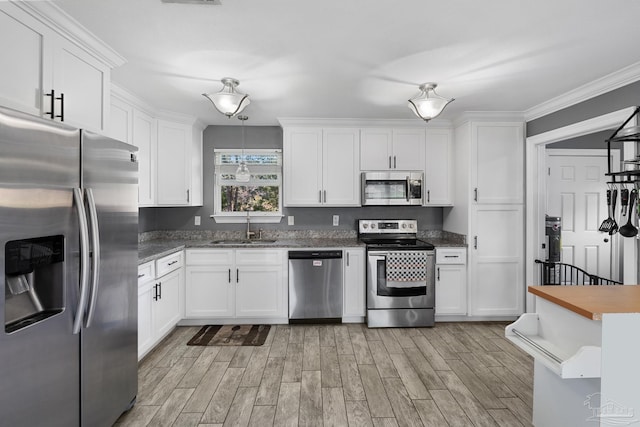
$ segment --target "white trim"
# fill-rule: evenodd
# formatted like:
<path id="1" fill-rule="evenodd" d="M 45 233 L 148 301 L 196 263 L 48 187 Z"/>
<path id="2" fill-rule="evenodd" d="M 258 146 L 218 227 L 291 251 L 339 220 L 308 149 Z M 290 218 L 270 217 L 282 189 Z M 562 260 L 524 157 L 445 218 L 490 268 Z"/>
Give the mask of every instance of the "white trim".
<path id="1" fill-rule="evenodd" d="M 526 121 L 530 121 L 595 97 L 640 80 L 640 62 L 635 63 L 562 94 L 526 110 L 524 114 Z"/>
<path id="2" fill-rule="evenodd" d="M 536 284 L 534 262 L 536 258 L 543 256 L 542 241 L 544 235 L 545 184 L 545 145 L 551 143 L 618 127 L 633 113 L 635 107 L 630 107 L 607 114 L 526 138 L 526 182 L 525 243 L 525 283 Z M 631 263 L 636 263 L 635 256 L 636 250 L 632 247 L 636 239 L 626 239 L 624 250 L 625 266 Z M 526 301 L 526 312 L 534 311 L 534 296 L 527 292 Z M 627 126 L 635 126 L 635 120 L 631 120 Z M 627 274 L 625 274 L 625 284 L 629 279 Z"/>
<path id="3" fill-rule="evenodd" d="M 251 220 L 250 219 L 251 224 L 270 223 L 280 223 L 284 215 L 278 214 L 269 214 L 269 216 L 263 215 L 256 215 L 259 213 L 255 212 L 250 216 Z M 209 216 L 214 219 L 216 223 L 240 223 L 247 224 L 246 216 L 214 215 Z"/>
<path id="4" fill-rule="evenodd" d="M 88 52 L 111 68 L 122 66 L 127 62 L 126 59 L 76 20 L 52 2 L 46 1 L 15 1 L 12 3 L 60 35 Z"/>
<path id="5" fill-rule="evenodd" d="M 502 111 L 466 111 L 461 114 L 453 121 L 454 127 L 458 127 L 466 122 L 474 121 L 483 122 L 492 122 L 499 121 L 504 122 L 525 121 L 524 112 Z"/>
<path id="6" fill-rule="evenodd" d="M 564 149 L 550 149 L 546 152 L 548 156 L 575 156 L 576 154 L 580 154 L 580 156 L 585 156 L 592 157 L 590 156 L 598 157 L 607 155 L 607 149 L 594 149 L 566 148 Z M 619 156 L 619 149 L 614 150 L 617 151 Z"/>

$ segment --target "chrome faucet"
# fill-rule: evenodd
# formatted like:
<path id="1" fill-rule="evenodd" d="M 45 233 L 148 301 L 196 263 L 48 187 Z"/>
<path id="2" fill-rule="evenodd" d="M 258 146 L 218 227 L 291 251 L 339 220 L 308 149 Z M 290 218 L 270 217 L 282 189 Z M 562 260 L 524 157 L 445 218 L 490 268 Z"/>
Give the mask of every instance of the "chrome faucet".
<path id="1" fill-rule="evenodd" d="M 251 231 L 250 226 L 250 214 L 248 210 L 247 213 L 247 224 L 246 235 L 246 239 L 249 240 L 256 234 L 255 232 Z"/>

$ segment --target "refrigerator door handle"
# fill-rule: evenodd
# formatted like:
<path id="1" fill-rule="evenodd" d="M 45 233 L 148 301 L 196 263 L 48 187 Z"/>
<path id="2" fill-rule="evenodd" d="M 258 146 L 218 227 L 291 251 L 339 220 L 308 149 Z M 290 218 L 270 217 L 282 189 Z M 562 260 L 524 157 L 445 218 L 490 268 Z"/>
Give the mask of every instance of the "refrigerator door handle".
<path id="1" fill-rule="evenodd" d="M 73 193 L 74 201 L 78 216 L 80 240 L 80 279 L 79 283 L 80 295 L 73 323 L 73 334 L 78 334 L 82 327 L 82 321 L 88 298 L 88 285 L 89 273 L 88 269 L 90 264 L 88 226 L 86 212 L 84 208 L 84 202 L 81 188 L 74 188 Z"/>
<path id="2" fill-rule="evenodd" d="M 89 308 L 86 316 L 85 327 L 90 327 L 95 311 L 98 295 L 99 282 L 100 262 L 101 260 L 99 226 L 95 201 L 95 200 L 91 187 L 84 190 L 88 204 L 88 210 L 91 227 L 91 231 L 90 235 L 93 254 L 91 261 L 91 287 Z"/>

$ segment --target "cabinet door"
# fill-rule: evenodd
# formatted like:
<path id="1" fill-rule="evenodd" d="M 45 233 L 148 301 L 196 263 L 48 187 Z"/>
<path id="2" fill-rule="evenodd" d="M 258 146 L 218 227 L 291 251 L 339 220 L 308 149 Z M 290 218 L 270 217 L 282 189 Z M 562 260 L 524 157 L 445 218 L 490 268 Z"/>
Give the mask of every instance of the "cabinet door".
<path id="1" fill-rule="evenodd" d="M 154 118 L 138 110 L 133 110 L 132 142 L 138 149 L 137 156 L 138 160 L 139 182 L 139 206 L 154 206 L 156 198 L 156 170 L 155 166 L 156 160 L 157 131 L 156 123 Z"/>
<path id="2" fill-rule="evenodd" d="M 9 2 L 0 3 L 0 68 L 2 75 L 0 82 L 0 105 L 4 106 L 39 116 L 43 113 L 49 111 L 49 101 L 44 102 L 43 112 L 43 97 L 46 86 L 50 86 L 50 81 L 46 83 L 42 80 L 51 74 L 49 68 L 51 49 L 47 47 L 50 33 L 44 26 Z"/>
<path id="3" fill-rule="evenodd" d="M 475 123 L 472 128 L 472 141 L 476 141 L 472 146 L 472 188 L 475 192 L 474 198 L 477 203 L 486 204 L 504 204 L 511 203 L 518 204 L 524 202 L 524 146 L 523 125 L 519 123 Z"/>
<path id="4" fill-rule="evenodd" d="M 157 133 L 157 201 L 159 205 L 179 206 L 189 204 L 190 194 L 190 162 L 191 130 L 189 126 L 179 123 L 163 120 L 158 120 Z"/>
<path id="5" fill-rule="evenodd" d="M 362 171 L 373 170 L 387 170 L 392 169 L 393 165 L 392 152 L 392 129 L 361 129 L 360 154 L 360 168 Z"/>
<path id="6" fill-rule="evenodd" d="M 443 130 L 427 130 L 424 183 L 425 187 L 425 206 L 451 206 L 453 199 L 453 175 L 452 171 L 453 165 L 453 148 L 451 131 L 445 129 Z"/>
<path id="7" fill-rule="evenodd" d="M 234 317 L 234 311 L 235 288 L 237 285 L 235 281 L 235 270 L 229 265 L 225 266 L 186 266 L 185 313 L 186 317 L 193 318 Z"/>
<path id="8" fill-rule="evenodd" d="M 110 71 L 109 67 L 99 61 L 77 46 L 68 41 L 61 38 L 56 38 L 53 59 L 52 89 L 56 91 L 56 95 L 64 94 L 64 101 L 56 105 L 56 111 L 62 111 L 64 115 L 64 122 L 70 125 L 100 133 L 106 133 L 106 114 L 109 109 Z"/>
<path id="9" fill-rule="evenodd" d="M 283 153 L 284 161 L 283 165 L 284 185 L 284 206 L 318 206 L 322 204 L 322 128 L 289 128 L 284 130 L 284 140 Z"/>
<path id="10" fill-rule="evenodd" d="M 129 104 L 119 99 L 112 96 L 111 99 L 109 119 L 108 130 L 108 136 L 115 139 L 131 144 L 132 142 L 133 118 L 133 107 Z"/>
<path id="11" fill-rule="evenodd" d="M 471 212 L 471 230 L 474 230 L 469 252 L 470 258 L 470 309 L 472 315 L 485 316 L 513 316 L 522 314 L 525 288 L 523 255 L 524 247 L 524 232 L 523 209 L 521 205 L 477 205 Z"/>
<path id="12" fill-rule="evenodd" d="M 417 129 L 395 129 L 393 132 L 393 169 L 400 170 L 414 170 L 423 171 L 425 168 L 425 128 Z"/>
<path id="13" fill-rule="evenodd" d="M 180 319 L 180 290 L 182 269 L 178 269 L 160 278 L 156 281 L 158 285 L 157 294 L 152 286 L 153 310 L 152 316 L 156 340 L 164 336 L 175 326 Z"/>
<path id="14" fill-rule="evenodd" d="M 324 129 L 323 134 L 323 204 L 331 206 L 360 206 L 360 195 L 359 144 L 359 129 Z"/>
<path id="15" fill-rule="evenodd" d="M 435 314 L 440 315 L 465 315 L 467 312 L 467 302 L 466 287 L 467 283 L 466 276 L 466 265 L 444 264 L 436 264 Z"/>
<path id="16" fill-rule="evenodd" d="M 152 303 L 154 303 L 152 294 L 154 290 L 153 286 L 156 282 L 152 282 L 139 287 L 138 298 L 138 359 L 142 358 L 152 347 L 154 343 L 154 338 L 152 318 Z"/>
<path id="17" fill-rule="evenodd" d="M 350 317 L 354 317 L 358 318 L 366 316 L 366 306 L 365 299 L 366 295 L 365 270 L 365 253 L 364 249 L 346 249 L 345 256 L 344 272 L 343 321 L 355 320 L 359 319 L 344 319 Z"/>
<path id="18" fill-rule="evenodd" d="M 281 265 L 275 266 L 241 266 L 236 269 L 238 283 L 236 289 L 236 317 L 244 318 L 263 317 L 276 318 L 280 317 L 284 318 L 288 317 L 285 304 L 283 304 L 283 296 L 286 286 Z"/>

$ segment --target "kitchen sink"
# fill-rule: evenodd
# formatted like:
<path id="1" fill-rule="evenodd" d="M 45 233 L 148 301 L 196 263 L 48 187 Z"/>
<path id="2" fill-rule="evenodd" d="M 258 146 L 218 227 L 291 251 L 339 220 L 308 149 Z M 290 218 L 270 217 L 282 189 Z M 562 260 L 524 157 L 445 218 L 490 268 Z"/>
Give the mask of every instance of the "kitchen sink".
<path id="1" fill-rule="evenodd" d="M 257 239 L 255 240 L 239 239 L 237 240 L 217 240 L 211 241 L 211 244 L 230 245 L 246 245 L 267 244 L 271 244 L 276 242 L 276 240 L 268 239 Z"/>

